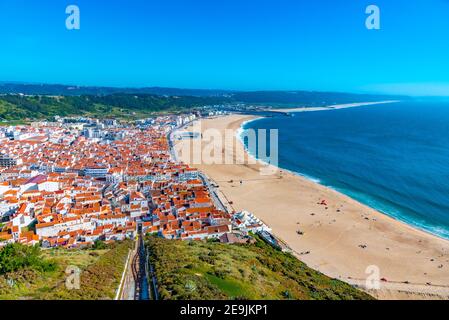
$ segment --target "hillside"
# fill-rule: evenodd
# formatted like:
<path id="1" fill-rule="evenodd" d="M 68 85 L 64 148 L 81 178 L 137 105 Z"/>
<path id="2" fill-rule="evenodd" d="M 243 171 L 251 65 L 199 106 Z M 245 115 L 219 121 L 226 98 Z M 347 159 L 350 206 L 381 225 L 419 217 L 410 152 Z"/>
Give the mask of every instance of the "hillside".
<path id="1" fill-rule="evenodd" d="M 0 300 L 109 300 L 114 298 L 132 242 L 127 241 L 118 244 L 114 244 L 108 247 L 100 247 L 96 249 L 76 250 L 58 249 L 42 250 L 38 247 L 28 247 L 17 244 L 10 245 L 0 250 Z M 68 290 L 65 285 L 67 277 L 66 270 L 67 266 L 76 266 L 81 270 L 79 290 Z"/>
<path id="2" fill-rule="evenodd" d="M 29 121 L 37 119 L 48 119 L 56 115 L 65 116 L 72 116 L 111 117 L 123 119 L 137 119 L 157 114 L 182 112 L 209 105 L 242 103 L 251 106 L 251 105 L 283 108 L 281 107 L 316 106 L 322 106 L 347 103 L 364 102 L 387 100 L 400 100 L 409 99 L 408 97 L 398 96 L 375 95 L 329 92 L 299 91 L 252 91 L 244 92 L 221 90 L 184 89 L 155 87 L 147 88 L 80 87 L 76 86 L 37 84 L 0 83 L 0 122 Z"/>
<path id="3" fill-rule="evenodd" d="M 258 240 L 254 245 L 229 245 L 213 242 L 192 242 L 172 241 L 150 237 L 146 241 L 151 253 L 150 263 L 154 266 L 159 286 L 159 291 L 162 299 L 186 300 L 195 299 L 205 300 L 222 299 L 268 299 L 273 300 L 284 299 L 317 300 L 327 299 L 336 300 L 349 300 L 372 299 L 372 297 L 338 280 L 329 278 L 318 272 L 311 269 L 290 254 L 285 254 Z"/>
<path id="4" fill-rule="evenodd" d="M 62 116 L 88 116 L 101 118 L 106 117 L 112 117 L 126 119 L 135 119 L 149 116 L 155 113 L 179 112 L 201 107 L 205 105 L 210 105 L 227 102 L 222 98 L 206 97 L 176 96 L 140 95 L 116 94 L 104 96 L 60 96 L 56 97 L 50 96 L 31 96 L 9 95 L 0 96 L 0 121 L 28 120 L 41 119 L 49 119 L 57 115 Z"/>
<path id="5" fill-rule="evenodd" d="M 0 94 L 14 94 L 37 95 L 68 96 L 93 95 L 133 94 L 161 95 L 178 96 L 187 96 L 206 97 L 223 96 L 231 93 L 233 91 L 223 90 L 191 89 L 174 88 L 154 87 L 133 88 L 128 87 L 111 87 L 89 86 L 79 86 L 56 84 L 38 84 L 16 83 L 0 82 Z"/>

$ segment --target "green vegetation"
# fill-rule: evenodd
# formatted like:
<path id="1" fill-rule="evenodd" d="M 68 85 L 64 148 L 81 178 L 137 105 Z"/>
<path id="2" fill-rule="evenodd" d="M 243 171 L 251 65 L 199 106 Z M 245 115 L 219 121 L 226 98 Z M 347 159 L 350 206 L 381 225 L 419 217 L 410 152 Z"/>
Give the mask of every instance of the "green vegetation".
<path id="1" fill-rule="evenodd" d="M 42 250 L 37 247 L 28 247 L 17 244 L 7 246 L 0 251 L 0 264 L 1 268 L 0 275 L 0 300 L 10 299 L 45 300 L 96 300 L 113 299 L 120 280 L 129 250 L 133 245 L 131 240 L 107 246 L 103 249 L 94 249 L 76 250 L 58 249 Z M 81 270 L 79 290 L 67 290 L 65 283 L 68 276 L 65 272 L 68 266 L 75 266 Z"/>
<path id="2" fill-rule="evenodd" d="M 94 242 L 93 249 L 98 250 L 102 250 L 107 248 L 107 244 L 104 241 L 98 240 Z"/>
<path id="3" fill-rule="evenodd" d="M 43 119 L 50 119 L 55 116 L 86 116 L 98 118 L 114 118 L 126 120 L 134 120 L 158 114 L 175 113 L 200 108 L 206 105 L 213 105 L 231 103 L 240 103 L 271 106 L 275 107 L 320 106 L 345 103 L 363 102 L 398 99 L 403 101 L 406 97 L 352 94 L 346 93 L 298 91 L 276 91 L 236 92 L 201 90 L 189 90 L 165 88 L 121 89 L 116 88 L 80 87 L 75 88 L 55 85 L 0 85 L 0 93 L 19 92 L 24 92 L 30 95 L 8 94 L 0 95 L 0 125 L 15 124 Z"/>
<path id="4" fill-rule="evenodd" d="M 369 295 L 356 289 L 349 285 L 338 280 L 332 279 L 308 267 L 293 256 L 277 250 L 258 239 L 257 243 L 253 245 L 228 245 L 210 242 L 187 242 L 166 240 L 149 236 L 146 241 L 152 254 L 150 263 L 154 265 L 159 287 L 159 291 L 162 299 L 198 299 L 202 300 L 219 299 L 298 299 L 302 300 L 317 299 L 347 300 L 372 299 Z"/>
<path id="5" fill-rule="evenodd" d="M 10 244 L 3 248 L 0 252 L 0 276 L 8 273 L 15 272 L 19 270 L 27 268 L 42 272 L 54 271 L 57 268 L 54 262 L 42 259 L 41 254 L 41 249 L 37 246 L 25 246 L 18 244 Z"/>
<path id="6" fill-rule="evenodd" d="M 224 99 L 209 97 L 192 97 L 184 96 L 180 97 L 172 96 L 162 96 L 143 94 L 138 95 L 120 94 L 114 94 L 105 96 L 96 95 L 55 97 L 47 96 L 31 96 L 9 95 L 0 96 L 0 123 L 41 119 L 50 119 L 56 115 L 63 116 L 87 116 L 101 118 L 110 117 L 131 120 L 162 113 L 173 113 L 201 107 L 205 105 L 221 103 Z"/>

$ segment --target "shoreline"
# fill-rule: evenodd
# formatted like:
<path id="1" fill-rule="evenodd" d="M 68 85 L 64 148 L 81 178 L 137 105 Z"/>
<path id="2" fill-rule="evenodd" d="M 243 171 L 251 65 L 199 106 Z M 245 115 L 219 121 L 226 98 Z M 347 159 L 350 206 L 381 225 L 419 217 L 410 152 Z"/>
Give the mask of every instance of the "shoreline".
<path id="1" fill-rule="evenodd" d="M 342 194 L 366 206 L 399 222 L 407 225 L 418 231 L 421 231 L 429 235 L 434 236 L 442 240 L 449 241 L 449 237 L 445 237 L 439 234 L 430 231 L 429 228 L 421 227 L 413 222 L 405 219 L 401 219 L 383 210 L 362 202 L 361 201 L 331 185 L 327 185 L 322 183 L 320 178 L 312 177 L 306 174 L 277 166 L 278 170 L 284 171 L 297 176 L 308 180 L 312 182 L 334 191 Z M 236 138 L 239 143 L 244 147 L 246 153 L 251 157 L 257 161 L 265 165 L 269 164 L 265 162 L 249 152 L 241 138 L 241 133 L 245 130 L 244 126 L 248 124 L 259 120 L 266 119 L 266 117 L 259 116 L 255 116 L 255 118 L 251 120 L 247 120 L 241 123 L 241 131 L 236 132 Z"/>
<path id="2" fill-rule="evenodd" d="M 274 234 L 290 246 L 297 257 L 311 267 L 327 275 L 355 285 L 363 287 L 367 275 L 366 271 L 368 266 L 379 266 L 381 277 L 389 280 L 382 284 L 381 290 L 370 293 L 379 298 L 386 299 L 404 298 L 433 299 L 449 299 L 449 242 L 397 220 L 371 208 L 341 193 L 312 181 L 303 176 L 284 170 L 281 178 L 259 176 L 259 170 L 261 165 L 259 160 L 257 165 L 248 164 L 216 165 L 193 165 L 203 172 L 220 186 L 219 191 L 227 202 L 232 202 L 231 208 L 236 211 L 247 210 L 254 214 L 272 228 Z M 255 116 L 234 115 L 211 119 L 201 120 L 203 129 L 212 128 L 222 131 L 229 129 L 239 130 L 243 122 L 254 120 Z M 316 203 L 325 198 L 329 204 L 327 208 Z M 298 230 L 303 231 L 304 235 L 298 235 Z M 239 180 L 244 181 L 242 185 L 237 184 Z M 187 163 L 189 159 L 181 159 Z M 232 138 L 241 141 L 236 136 Z"/>
<path id="3" fill-rule="evenodd" d="M 344 109 L 375 105 L 388 104 L 402 102 L 399 100 L 387 100 L 385 101 L 371 102 L 367 102 L 353 103 L 345 104 L 331 105 L 323 107 L 302 107 L 294 108 L 278 109 L 278 108 L 270 110 L 270 111 L 277 112 L 285 112 L 289 113 L 306 112 L 327 111 Z"/>

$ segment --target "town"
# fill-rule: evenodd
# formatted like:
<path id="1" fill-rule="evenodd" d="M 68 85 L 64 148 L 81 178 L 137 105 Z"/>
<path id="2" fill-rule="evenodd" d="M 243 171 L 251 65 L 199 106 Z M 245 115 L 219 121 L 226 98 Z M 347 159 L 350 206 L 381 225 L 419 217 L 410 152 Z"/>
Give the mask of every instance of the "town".
<path id="1" fill-rule="evenodd" d="M 171 134 L 178 128 L 197 119 L 198 114 L 162 116 L 140 120 L 133 123 L 121 123 L 114 119 L 68 118 L 55 117 L 54 121 L 36 122 L 26 126 L 0 127 L 0 247 L 13 243 L 40 245 L 44 248 L 60 247 L 69 248 L 85 248 L 93 245 L 98 241 L 111 242 L 135 238 L 140 229 L 144 234 L 154 234 L 167 239 L 195 240 L 216 239 L 226 243 L 249 242 L 249 232 L 260 232 L 263 237 L 270 239 L 270 230 L 264 223 L 248 212 L 228 212 L 214 193 L 206 177 L 196 169 L 174 159 L 171 148 Z"/>

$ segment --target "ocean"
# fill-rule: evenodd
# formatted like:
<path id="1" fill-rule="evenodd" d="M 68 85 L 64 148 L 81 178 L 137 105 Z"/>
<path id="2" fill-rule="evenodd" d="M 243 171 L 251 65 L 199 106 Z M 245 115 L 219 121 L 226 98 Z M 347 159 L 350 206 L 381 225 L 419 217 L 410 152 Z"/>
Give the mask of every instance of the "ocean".
<path id="1" fill-rule="evenodd" d="M 292 171 L 347 195 L 398 220 L 441 237 L 449 239 L 449 103 L 425 102 L 401 102 L 390 104 L 369 106 L 338 110 L 294 113 L 292 117 L 280 116 L 261 119 L 243 124 L 243 129 L 279 129 L 279 167 Z"/>

